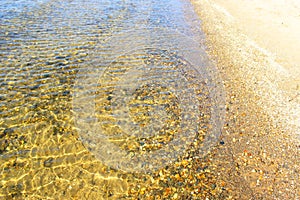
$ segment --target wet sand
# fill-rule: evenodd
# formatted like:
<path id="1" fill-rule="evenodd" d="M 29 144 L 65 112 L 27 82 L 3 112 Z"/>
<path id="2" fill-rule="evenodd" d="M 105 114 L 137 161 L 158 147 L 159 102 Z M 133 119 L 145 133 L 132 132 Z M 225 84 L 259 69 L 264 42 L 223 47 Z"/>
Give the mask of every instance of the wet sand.
<path id="1" fill-rule="evenodd" d="M 298 53 L 300 46 L 299 32 L 300 10 L 295 0 L 285 4 L 281 1 L 237 1 L 201 0 L 191 0 L 202 21 L 202 28 L 206 34 L 208 53 L 215 62 L 222 75 L 226 91 L 226 108 L 227 114 L 225 126 L 222 133 L 224 144 L 217 152 L 214 158 L 215 162 L 223 166 L 219 177 L 226 183 L 231 197 L 235 199 L 300 199 L 300 191 L 299 171 L 300 163 L 299 158 L 300 110 L 300 65 Z M 232 154 L 232 159 L 229 159 L 228 154 Z"/>

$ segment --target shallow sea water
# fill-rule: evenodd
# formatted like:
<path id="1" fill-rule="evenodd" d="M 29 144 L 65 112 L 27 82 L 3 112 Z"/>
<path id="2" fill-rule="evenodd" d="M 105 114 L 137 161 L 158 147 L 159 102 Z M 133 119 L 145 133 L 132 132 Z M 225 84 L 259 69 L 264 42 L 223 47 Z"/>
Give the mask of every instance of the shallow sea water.
<path id="1" fill-rule="evenodd" d="M 206 156 L 218 141 L 223 121 L 224 94 L 217 72 L 205 54 L 204 37 L 200 29 L 200 22 L 187 1 L 176 0 L 166 1 L 147 0 L 143 1 L 129 0 L 99 1 L 95 0 L 41 1 L 6 1 L 0 2 L 0 60 L 0 198 L 11 199 L 156 199 L 206 197 L 222 198 L 226 196 L 226 191 L 216 184 L 213 174 L 208 171 L 205 165 Z"/>

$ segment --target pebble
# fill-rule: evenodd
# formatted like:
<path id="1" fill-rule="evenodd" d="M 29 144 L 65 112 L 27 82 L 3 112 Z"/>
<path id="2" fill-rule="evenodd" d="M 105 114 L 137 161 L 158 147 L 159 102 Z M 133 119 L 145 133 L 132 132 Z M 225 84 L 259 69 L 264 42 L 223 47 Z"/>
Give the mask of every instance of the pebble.
<path id="1" fill-rule="evenodd" d="M 178 193 L 176 193 L 173 195 L 173 199 L 178 199 Z"/>

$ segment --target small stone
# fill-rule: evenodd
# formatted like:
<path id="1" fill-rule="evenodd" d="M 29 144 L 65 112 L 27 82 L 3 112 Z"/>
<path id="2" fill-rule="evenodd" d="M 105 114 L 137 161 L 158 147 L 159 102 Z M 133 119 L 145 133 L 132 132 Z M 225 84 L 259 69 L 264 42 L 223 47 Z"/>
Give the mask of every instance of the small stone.
<path id="1" fill-rule="evenodd" d="M 167 196 L 171 194 L 172 191 L 171 188 L 169 188 L 169 187 L 165 189 L 165 195 L 167 195 Z"/>
<path id="2" fill-rule="evenodd" d="M 184 166 L 186 166 L 190 163 L 186 160 L 184 160 L 180 163 Z"/>
<path id="3" fill-rule="evenodd" d="M 173 195 L 173 199 L 178 199 L 178 193 L 176 193 Z"/>
<path id="4" fill-rule="evenodd" d="M 47 167 L 51 167 L 53 163 L 54 159 L 52 158 L 50 158 L 44 161 L 44 166 Z"/>
<path id="5" fill-rule="evenodd" d="M 141 187 L 140 194 L 145 194 L 146 188 L 144 186 L 142 189 Z"/>

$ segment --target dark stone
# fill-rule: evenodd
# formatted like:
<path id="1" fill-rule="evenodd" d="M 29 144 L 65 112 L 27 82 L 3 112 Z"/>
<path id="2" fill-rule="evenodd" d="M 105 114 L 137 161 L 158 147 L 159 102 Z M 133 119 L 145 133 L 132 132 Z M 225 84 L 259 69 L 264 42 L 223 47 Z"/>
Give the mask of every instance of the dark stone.
<path id="1" fill-rule="evenodd" d="M 47 167 L 51 167 L 53 163 L 54 159 L 52 158 L 50 158 L 44 161 L 44 166 Z"/>
<path id="2" fill-rule="evenodd" d="M 107 99 L 108 100 L 110 101 L 112 98 L 112 96 L 108 96 Z"/>
<path id="3" fill-rule="evenodd" d="M 0 134 L 0 138 L 4 137 L 6 135 L 12 135 L 10 134 L 14 133 L 14 129 L 12 128 L 6 128 L 3 132 L 3 134 Z"/>

